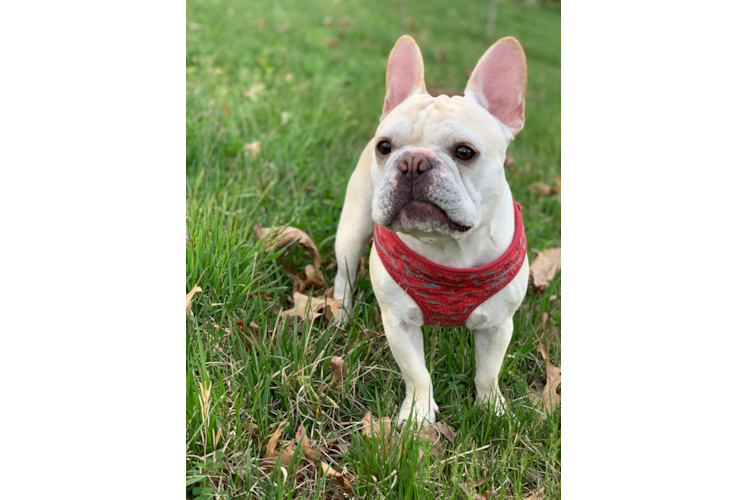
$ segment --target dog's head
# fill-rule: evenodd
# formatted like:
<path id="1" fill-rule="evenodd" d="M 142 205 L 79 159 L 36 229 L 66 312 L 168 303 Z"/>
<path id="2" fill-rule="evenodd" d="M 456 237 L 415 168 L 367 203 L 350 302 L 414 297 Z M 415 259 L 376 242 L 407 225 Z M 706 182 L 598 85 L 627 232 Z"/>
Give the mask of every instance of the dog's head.
<path id="1" fill-rule="evenodd" d="M 374 222 L 392 231 L 407 233 L 417 237 L 444 237 L 460 239 L 493 218 L 501 202 L 505 184 L 503 165 L 508 144 L 523 127 L 526 83 L 526 63 L 523 49 L 516 39 L 509 37 L 498 40 L 480 59 L 468 82 L 464 97 L 430 96 L 424 82 L 424 70 L 420 50 L 412 37 L 404 36 L 398 40 L 389 57 L 386 80 L 387 84 L 383 113 L 375 137 L 371 171 L 374 193 L 372 214 Z"/>

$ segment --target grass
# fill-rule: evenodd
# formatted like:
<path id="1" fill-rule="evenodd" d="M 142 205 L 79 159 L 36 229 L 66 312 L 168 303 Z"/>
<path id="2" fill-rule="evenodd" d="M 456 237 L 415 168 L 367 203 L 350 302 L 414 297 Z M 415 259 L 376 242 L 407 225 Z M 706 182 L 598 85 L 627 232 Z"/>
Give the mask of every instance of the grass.
<path id="1" fill-rule="evenodd" d="M 458 2 L 454 0 L 357 2 L 322 0 L 187 2 L 187 215 L 186 288 L 202 287 L 192 302 L 193 320 L 186 322 L 186 498 L 342 498 L 342 491 L 307 464 L 284 481 L 280 467 L 265 475 L 257 466 L 264 453 L 241 427 L 252 421 L 266 439 L 284 418 L 290 420 L 282 439 L 290 440 L 302 422 L 314 442 L 345 453 L 330 453 L 329 462 L 354 476 L 353 492 L 361 498 L 466 498 L 457 484 L 489 478 L 474 491 L 519 500 L 544 486 L 544 498 L 560 498 L 561 418 L 558 410 L 544 419 L 528 400 L 528 385 L 546 373 L 536 347 L 541 336 L 560 329 L 560 272 L 543 295 L 529 294 L 514 319 L 514 336 L 501 371 L 500 386 L 515 418 L 498 418 L 475 406 L 473 340 L 467 329 L 425 329 L 426 351 L 441 419 L 457 429 L 457 439 L 435 460 L 424 444 L 408 439 L 386 454 L 377 442 L 360 435 L 357 424 L 369 409 L 375 417 L 396 416 L 405 388 L 385 341 L 368 278 L 360 278 L 352 321 L 346 333 L 319 321 L 299 333 L 276 322 L 277 310 L 288 308 L 294 280 L 281 267 L 278 253 L 265 253 L 252 231 L 252 225 L 290 224 L 307 232 L 321 250 L 327 283 L 334 281 L 334 237 L 348 179 L 364 145 L 375 131 L 382 105 L 386 60 L 393 43 L 405 31 L 416 39 L 423 53 L 428 88 L 463 90 L 468 72 L 494 40 L 486 38 L 487 2 Z M 540 249 L 560 246 L 560 197 L 539 195 L 533 183 L 551 184 L 560 171 L 560 7 L 500 2 L 494 38 L 515 35 L 525 47 L 529 69 L 525 128 L 508 149 L 516 164 L 506 172 L 516 200 L 522 203 L 529 248 Z M 236 321 L 256 322 L 264 336 L 259 342 L 242 343 Z M 329 370 L 332 355 L 343 356 L 348 371 L 342 384 L 334 384 Z M 301 249 L 292 249 L 282 258 L 300 274 L 311 259 Z M 550 358 L 560 366 L 560 343 L 550 343 Z M 244 145 L 260 141 L 256 158 Z"/>

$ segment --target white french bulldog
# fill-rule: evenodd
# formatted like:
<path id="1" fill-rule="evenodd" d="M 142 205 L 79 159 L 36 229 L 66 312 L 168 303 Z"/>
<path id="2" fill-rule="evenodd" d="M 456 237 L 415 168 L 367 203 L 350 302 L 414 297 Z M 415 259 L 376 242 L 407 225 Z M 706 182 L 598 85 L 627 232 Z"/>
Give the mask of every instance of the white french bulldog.
<path id="1" fill-rule="evenodd" d="M 422 328 L 423 324 L 464 325 L 474 331 L 477 402 L 490 404 L 499 416 L 504 410 L 504 400 L 498 388 L 498 376 L 513 330 L 512 318 L 526 294 L 529 270 L 520 212 L 512 197 L 503 169 L 507 147 L 524 125 L 525 92 L 527 75 L 524 51 L 517 40 L 509 36 L 498 41 L 482 56 L 468 82 L 464 97 L 430 96 L 426 90 L 421 52 L 411 36 L 400 37 L 389 56 L 383 111 L 375 137 L 367 144 L 349 181 L 335 245 L 338 270 L 334 286 L 334 299 L 343 299 L 343 313 L 335 320 L 346 324 L 351 309 L 358 262 L 377 227 L 370 258 L 371 283 L 380 306 L 386 337 L 406 383 L 406 395 L 399 413 L 400 425 L 412 414 L 417 422 L 434 422 L 438 408 L 433 398 L 433 386 L 425 361 Z M 506 261 L 510 252 L 514 260 Z"/>

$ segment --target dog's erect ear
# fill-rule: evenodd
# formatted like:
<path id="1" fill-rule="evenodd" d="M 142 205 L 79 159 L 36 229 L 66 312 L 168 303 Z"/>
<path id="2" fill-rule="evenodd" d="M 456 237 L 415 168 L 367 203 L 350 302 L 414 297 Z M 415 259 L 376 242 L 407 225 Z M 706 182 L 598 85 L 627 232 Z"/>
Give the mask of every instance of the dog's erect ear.
<path id="1" fill-rule="evenodd" d="M 488 49 L 478 62 L 468 82 L 465 92 L 466 97 L 470 96 L 490 113 L 510 129 L 514 136 L 524 127 L 525 94 L 527 79 L 527 70 L 525 54 L 520 43 L 514 37 L 505 37 L 498 41 Z"/>
<path id="2" fill-rule="evenodd" d="M 408 98 L 414 95 L 427 93 L 424 78 L 424 66 L 420 50 L 414 39 L 409 36 L 404 35 L 397 41 L 390 54 L 387 67 L 386 84 L 386 94 L 382 114 L 380 121 L 396 107 Z"/>

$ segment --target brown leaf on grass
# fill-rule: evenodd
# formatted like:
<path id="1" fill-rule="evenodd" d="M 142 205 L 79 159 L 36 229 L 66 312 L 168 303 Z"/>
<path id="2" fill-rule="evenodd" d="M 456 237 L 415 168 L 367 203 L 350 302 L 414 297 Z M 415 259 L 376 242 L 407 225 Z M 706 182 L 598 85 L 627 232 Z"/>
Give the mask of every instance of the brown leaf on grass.
<path id="1" fill-rule="evenodd" d="M 296 448 L 296 443 L 293 441 L 288 441 L 284 446 L 281 453 L 281 465 L 288 468 L 292 461 Z"/>
<path id="2" fill-rule="evenodd" d="M 457 437 L 457 433 L 455 429 L 451 426 L 447 424 L 443 421 L 440 421 L 432 425 L 439 431 L 438 432 L 446 438 L 449 443 L 452 443 L 455 438 Z"/>
<path id="3" fill-rule="evenodd" d="M 362 426 L 361 431 L 363 435 L 372 438 L 380 439 L 380 436 L 383 436 L 385 452 L 389 452 L 391 446 L 397 443 L 400 438 L 400 434 L 396 432 L 392 432 L 392 426 L 390 417 L 386 417 L 377 421 L 377 419 L 372 417 L 371 412 L 367 411 L 362 420 Z"/>
<path id="4" fill-rule="evenodd" d="M 432 453 L 434 457 L 438 457 L 444 450 L 444 446 L 440 438 L 440 434 L 438 430 L 432 425 L 427 425 L 422 427 L 419 433 L 418 438 L 422 440 L 428 441 L 431 443 L 431 447 Z"/>
<path id="5" fill-rule="evenodd" d="M 331 299 L 325 296 L 317 297 L 312 297 L 296 292 L 293 298 L 295 306 L 280 313 L 280 317 L 299 317 L 303 321 L 313 321 L 324 314 L 326 319 L 330 320 L 335 315 L 339 313 L 341 309 L 342 301 Z"/>
<path id="6" fill-rule="evenodd" d="M 556 271 L 561 268 L 561 248 L 554 248 L 544 250 L 537 256 L 530 266 L 530 274 L 532 281 L 534 287 L 541 292 L 543 292 L 555 275 Z"/>
<path id="7" fill-rule="evenodd" d="M 223 113 L 225 116 L 229 116 L 230 114 L 230 110 L 228 106 L 226 105 L 224 105 L 222 109 Z"/>
<path id="8" fill-rule="evenodd" d="M 304 294 L 307 288 L 307 287 L 306 283 L 301 279 L 298 278 L 294 279 L 293 289 L 293 293 L 299 293 Z"/>
<path id="9" fill-rule="evenodd" d="M 436 422 L 438 423 L 426 425 L 422 427 L 418 437 L 431 442 L 432 456 L 437 457 L 443 453 L 444 449 L 444 444 L 441 439 L 442 435 L 450 443 L 452 443 L 457 434 L 454 428 L 450 426 L 443 421 Z"/>
<path id="10" fill-rule="evenodd" d="M 337 384 L 341 383 L 345 376 L 345 366 L 343 358 L 338 356 L 333 356 L 331 360 L 330 368 L 332 372 L 334 382 Z"/>
<path id="11" fill-rule="evenodd" d="M 512 156 L 507 155 L 505 158 L 504 167 L 506 168 L 510 168 L 514 166 L 515 162 L 515 161 Z"/>
<path id="12" fill-rule="evenodd" d="M 561 176 L 555 176 L 554 180 L 556 185 L 553 188 L 553 192 L 556 193 L 561 193 Z"/>
<path id="13" fill-rule="evenodd" d="M 541 487 L 540 489 L 534 492 L 529 496 L 523 499 L 526 500 L 540 500 L 540 499 L 539 495 L 545 491 L 545 487 Z"/>
<path id="14" fill-rule="evenodd" d="M 259 462 L 259 468 L 267 472 L 275 467 L 279 453 L 276 449 L 283 429 L 288 419 L 284 419 L 279 425 L 275 432 L 269 438 L 266 448 L 265 457 Z"/>
<path id="15" fill-rule="evenodd" d="M 332 48 L 336 47 L 338 45 L 338 41 L 334 38 L 329 37 L 324 39 L 324 44 L 329 47 Z"/>
<path id="16" fill-rule="evenodd" d="M 540 195 L 546 197 L 551 195 L 552 191 L 552 187 L 544 183 L 540 182 L 536 182 L 532 184 L 532 186 Z"/>
<path id="17" fill-rule="evenodd" d="M 329 323 L 336 316 L 340 314 L 342 310 L 342 300 L 328 300 L 328 302 L 324 308 L 324 314 L 325 318 Z"/>
<path id="18" fill-rule="evenodd" d="M 282 229 L 277 229 L 270 233 L 265 242 L 265 249 L 268 251 L 275 249 L 283 249 L 295 243 L 311 251 L 313 256 L 314 280 L 314 285 L 322 287 L 326 287 L 326 283 L 321 268 L 321 258 L 318 250 L 316 246 L 309 236 L 302 230 L 290 226 Z M 261 238 L 270 232 L 270 228 L 261 228 L 257 222 L 254 226 L 254 231 L 257 237 Z"/>
<path id="19" fill-rule="evenodd" d="M 319 273 L 312 264 L 305 265 L 305 272 L 303 276 L 304 282 L 307 286 L 311 286 L 322 287 L 326 286 L 324 278 L 320 270 Z"/>
<path id="20" fill-rule="evenodd" d="M 276 448 L 284 427 L 288 419 L 284 419 L 278 426 L 275 432 L 270 436 L 266 449 L 266 457 L 277 457 Z"/>
<path id="21" fill-rule="evenodd" d="M 202 292 L 202 289 L 198 286 L 196 284 L 186 296 L 186 312 L 187 316 L 192 314 L 191 305 L 191 301 L 196 292 Z"/>
<path id="22" fill-rule="evenodd" d="M 548 357 L 545 342 L 541 340 L 539 346 L 540 353 L 545 362 L 546 376 L 546 382 L 541 391 L 530 389 L 529 394 L 530 398 L 534 405 L 541 405 L 546 412 L 552 412 L 556 406 L 561 404 L 561 396 L 557 393 L 557 389 L 561 382 L 561 366 L 557 367 L 551 363 Z M 534 381 L 533 386 L 539 385 Z"/>
<path id="23" fill-rule="evenodd" d="M 328 477 L 334 478 L 338 485 L 345 491 L 349 494 L 352 494 L 352 490 L 350 482 L 353 476 L 349 474 L 344 474 L 337 471 L 324 461 L 320 460 L 319 465 L 323 473 Z"/>
<path id="24" fill-rule="evenodd" d="M 253 160 L 257 158 L 260 152 L 261 148 L 261 141 L 258 140 L 244 145 L 244 151 L 245 155 L 251 154 Z"/>
<path id="25" fill-rule="evenodd" d="M 350 443 L 342 439 L 340 442 L 332 444 L 328 446 L 328 451 L 332 451 L 337 453 L 338 455 L 342 456 L 346 454 L 350 446 Z"/>
<path id="26" fill-rule="evenodd" d="M 337 471 L 332 467 L 321 459 L 321 450 L 313 447 L 310 440 L 306 434 L 303 424 L 301 424 L 296 434 L 295 438 L 297 443 L 302 446 L 303 453 L 305 458 L 320 468 L 327 477 L 335 479 L 338 484 L 348 493 L 352 493 L 350 482 L 354 477 L 349 474 L 344 474 Z"/>
<path id="27" fill-rule="evenodd" d="M 263 340 L 263 336 L 260 332 L 260 327 L 254 322 L 250 322 L 249 326 L 246 327 L 243 320 L 237 320 L 236 325 L 240 335 L 240 338 L 247 348 L 253 347 L 251 346 L 251 339 L 260 344 Z M 275 337 L 269 336 L 271 340 L 275 345 L 276 341 Z"/>

